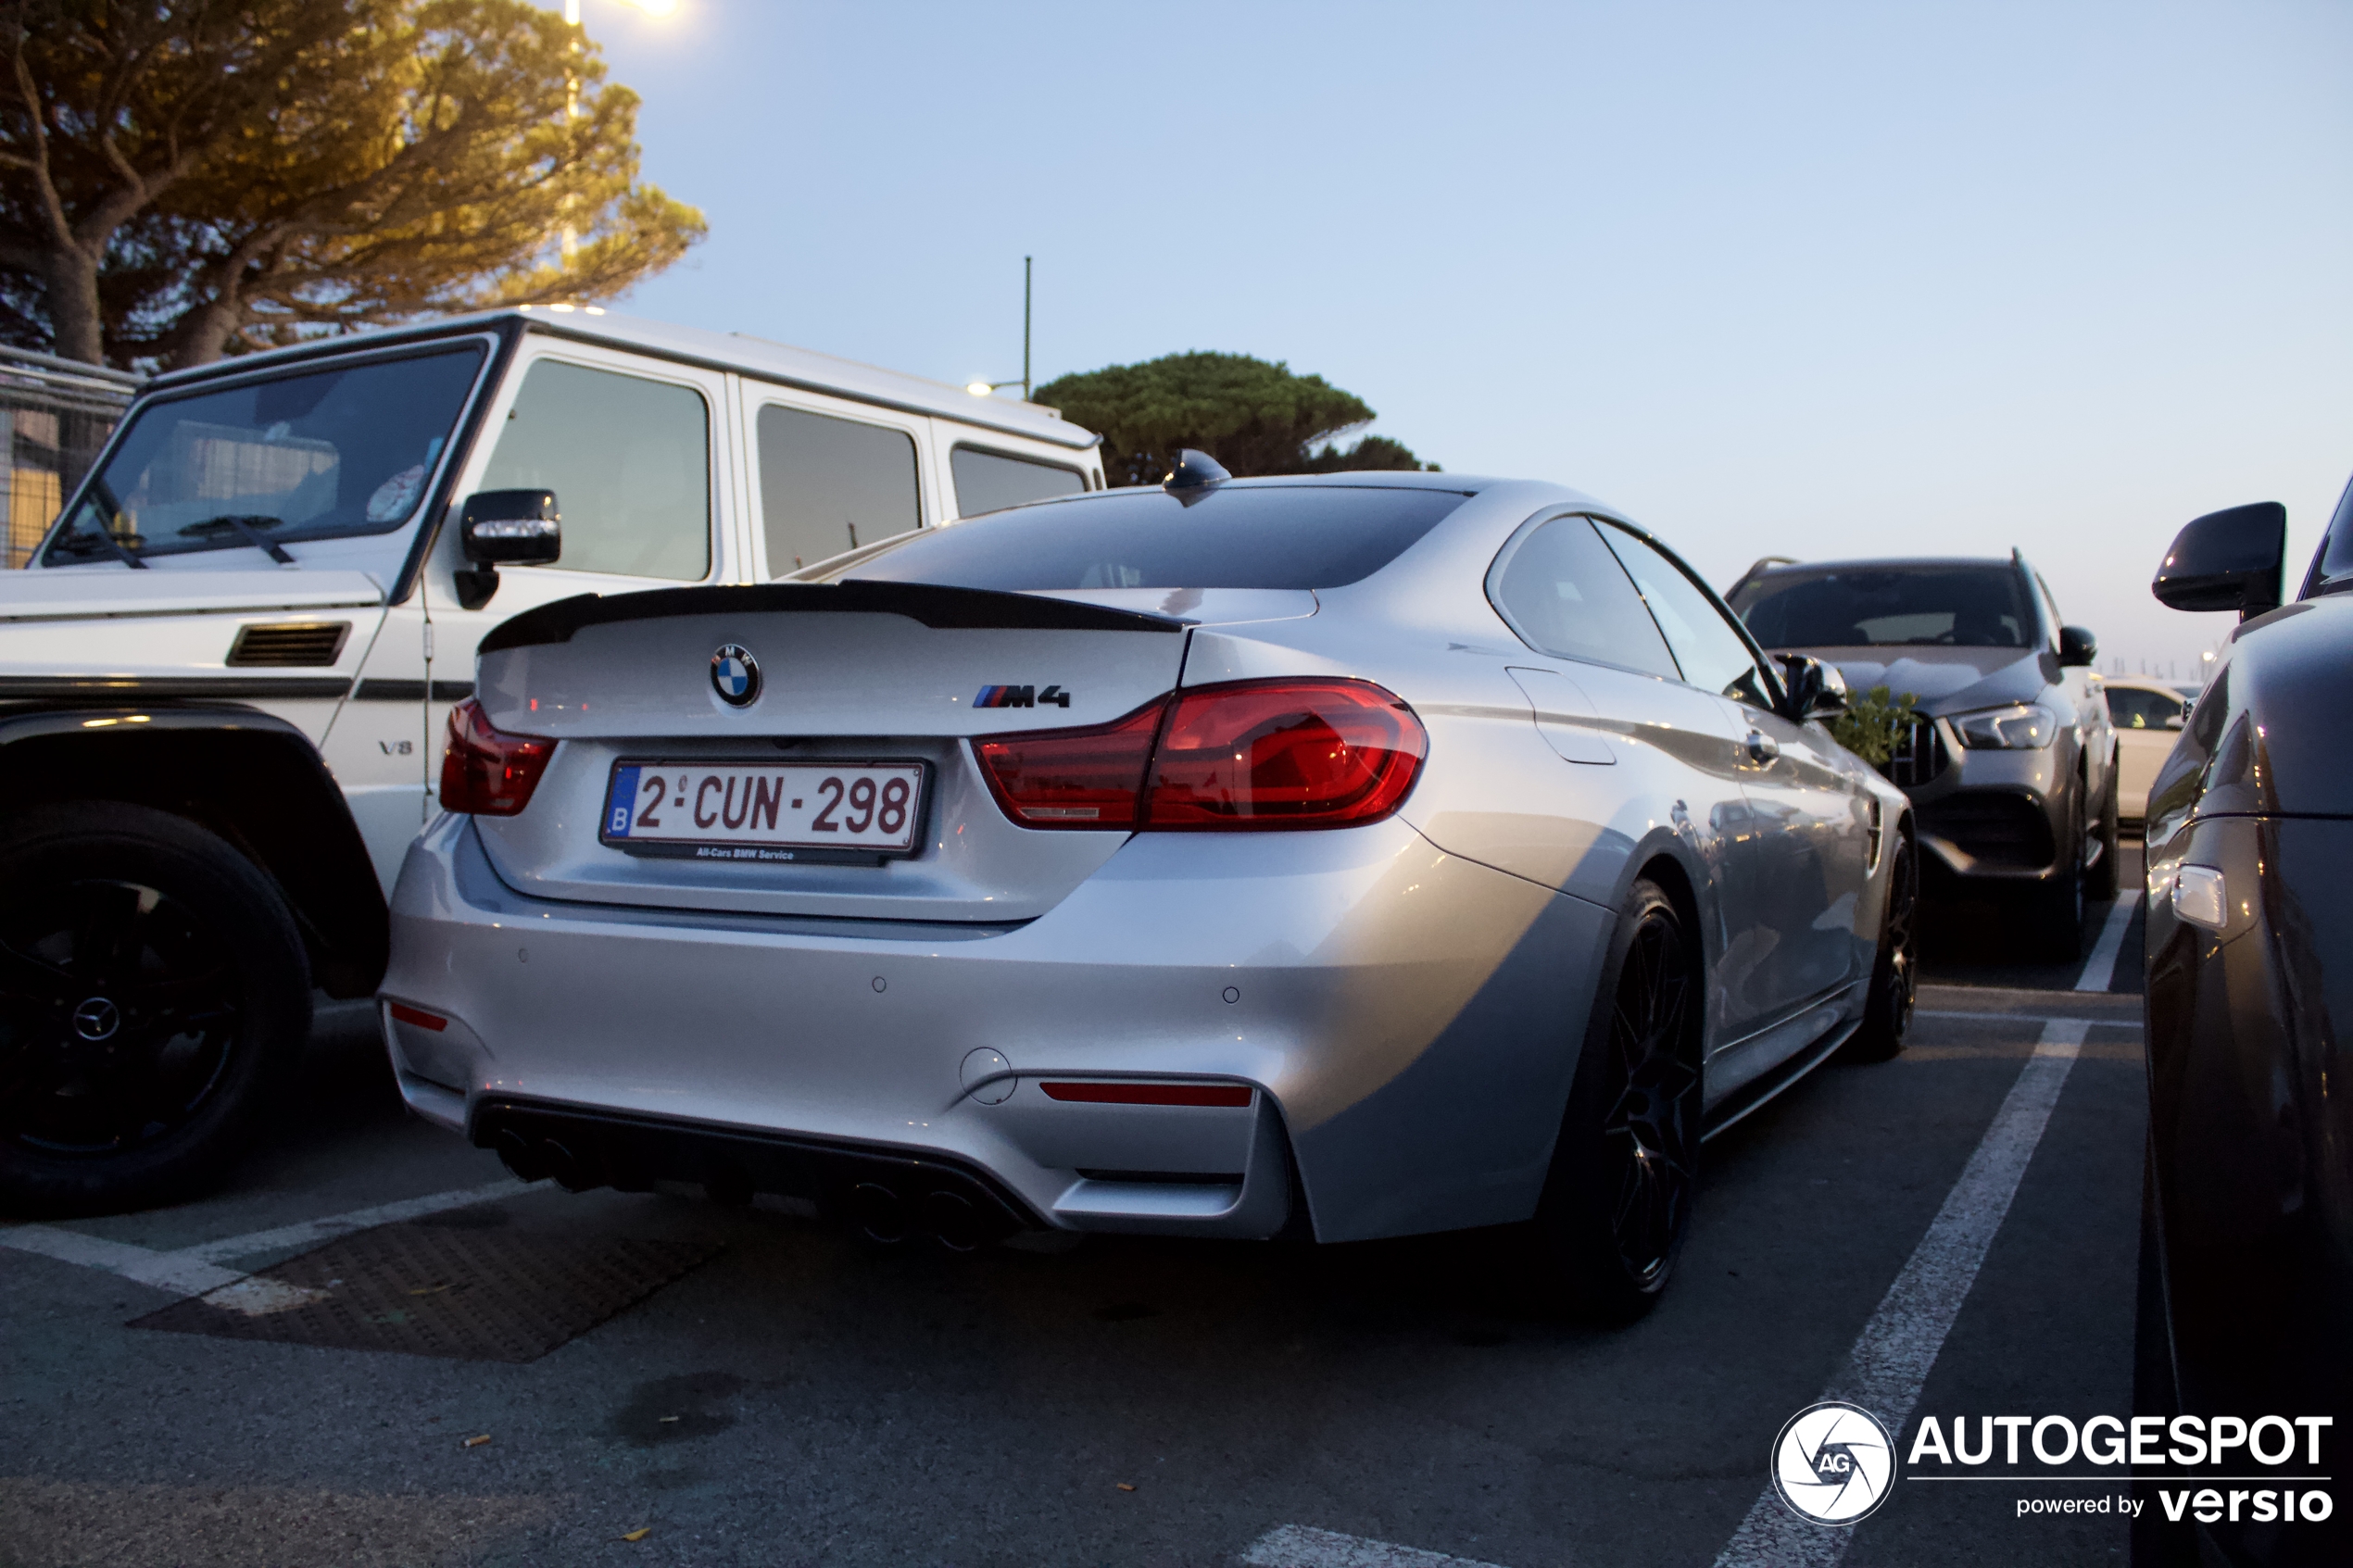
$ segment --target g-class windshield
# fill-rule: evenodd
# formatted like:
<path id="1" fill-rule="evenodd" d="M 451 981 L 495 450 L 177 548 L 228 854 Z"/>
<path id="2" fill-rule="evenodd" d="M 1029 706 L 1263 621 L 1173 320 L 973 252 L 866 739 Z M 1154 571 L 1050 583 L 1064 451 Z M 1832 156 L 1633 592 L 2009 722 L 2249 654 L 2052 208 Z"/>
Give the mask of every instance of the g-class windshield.
<path id="1" fill-rule="evenodd" d="M 389 532 L 406 523 L 421 506 L 479 372 L 486 350 L 472 342 L 440 350 L 344 365 L 157 400 L 143 407 L 45 551 L 47 566 L 254 546 L 287 560 L 287 543 Z"/>

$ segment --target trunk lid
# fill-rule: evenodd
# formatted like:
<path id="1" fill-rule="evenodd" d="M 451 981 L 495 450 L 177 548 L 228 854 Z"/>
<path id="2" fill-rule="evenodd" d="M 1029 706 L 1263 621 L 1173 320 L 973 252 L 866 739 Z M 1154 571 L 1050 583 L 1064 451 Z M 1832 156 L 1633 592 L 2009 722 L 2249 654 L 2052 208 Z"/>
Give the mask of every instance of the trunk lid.
<path id="1" fill-rule="evenodd" d="M 1130 713 L 1176 686 L 1186 642 L 1184 622 L 1165 616 L 1028 595 L 908 584 L 846 583 L 686 589 L 558 601 L 500 625 L 481 645 L 476 696 L 497 729 L 560 741 L 527 809 L 516 817 L 478 817 L 479 836 L 499 878 L 527 895 L 591 902 L 751 914 L 994 923 L 1034 919 L 1099 867 L 1126 840 L 1124 832 L 1040 832 L 1010 822 L 992 798 L 965 743 L 972 735 L 1096 726 Z M 614 768 L 623 763 L 814 765 L 923 762 L 928 783 L 913 853 L 871 864 L 708 860 L 633 854 L 599 839 Z M 724 697 L 712 671 L 721 649 L 739 650 L 758 672 L 758 693 L 739 707 Z"/>

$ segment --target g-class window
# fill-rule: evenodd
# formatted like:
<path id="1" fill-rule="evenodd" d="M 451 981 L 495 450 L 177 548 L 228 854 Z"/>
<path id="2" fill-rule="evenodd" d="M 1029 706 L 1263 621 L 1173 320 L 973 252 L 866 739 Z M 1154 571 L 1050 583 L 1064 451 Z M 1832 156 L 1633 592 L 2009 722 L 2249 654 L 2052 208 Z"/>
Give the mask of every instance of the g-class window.
<path id="1" fill-rule="evenodd" d="M 696 582 L 709 575 L 711 557 L 708 409 L 701 394 L 684 385 L 544 358 L 530 365 L 479 489 L 543 488 L 554 490 L 562 514 L 562 550 L 553 569 Z"/>
<path id="2" fill-rule="evenodd" d="M 1088 487 L 1085 476 L 1077 470 L 1060 465 L 959 445 L 951 451 L 950 465 L 960 516 L 968 517 L 1036 501 L 1081 493 Z"/>
<path id="3" fill-rule="evenodd" d="M 769 575 L 782 576 L 844 552 L 916 529 L 921 521 L 917 457 L 912 438 L 897 429 L 772 405 L 760 408 L 757 428 L 761 499 Z"/>

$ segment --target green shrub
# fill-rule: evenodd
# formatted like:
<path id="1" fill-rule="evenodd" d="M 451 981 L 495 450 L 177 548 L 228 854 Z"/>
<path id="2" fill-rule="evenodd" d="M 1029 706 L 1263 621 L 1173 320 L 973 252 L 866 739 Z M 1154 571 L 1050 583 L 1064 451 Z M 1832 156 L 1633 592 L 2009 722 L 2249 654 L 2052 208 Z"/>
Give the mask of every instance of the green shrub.
<path id="1" fill-rule="evenodd" d="M 1831 721 L 1831 734 L 1843 746 L 1874 767 L 1884 768 L 1906 738 L 1916 716 L 1917 695 L 1909 692 L 1892 697 L 1890 688 L 1882 684 L 1850 700 L 1848 708 Z"/>

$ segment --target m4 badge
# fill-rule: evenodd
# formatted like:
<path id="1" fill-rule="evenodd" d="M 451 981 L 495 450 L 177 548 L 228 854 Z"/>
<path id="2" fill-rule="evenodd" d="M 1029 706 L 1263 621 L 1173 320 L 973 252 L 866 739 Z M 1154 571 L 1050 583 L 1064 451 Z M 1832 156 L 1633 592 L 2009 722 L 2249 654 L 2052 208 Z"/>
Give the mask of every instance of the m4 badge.
<path id="1" fill-rule="evenodd" d="M 976 709 L 1000 708 L 1029 708 L 1051 705 L 1068 709 L 1072 696 L 1057 684 L 1051 684 L 1041 689 L 1029 685 L 985 685 L 980 688 L 973 706 Z"/>

